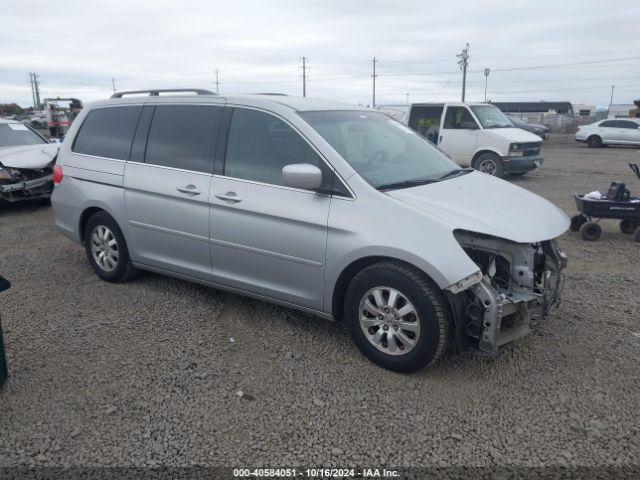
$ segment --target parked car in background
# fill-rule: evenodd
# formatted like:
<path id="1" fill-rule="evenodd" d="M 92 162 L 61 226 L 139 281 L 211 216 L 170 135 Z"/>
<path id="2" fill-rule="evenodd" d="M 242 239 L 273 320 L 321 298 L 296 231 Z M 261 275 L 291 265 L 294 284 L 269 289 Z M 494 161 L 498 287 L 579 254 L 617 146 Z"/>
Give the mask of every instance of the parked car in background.
<path id="1" fill-rule="evenodd" d="M 627 119 L 605 119 L 588 125 L 580 126 L 575 135 L 575 140 L 579 142 L 586 142 L 589 147 L 600 147 L 608 145 L 640 145 L 640 119 L 629 118 Z"/>
<path id="2" fill-rule="evenodd" d="M 523 175 L 541 166 L 544 160 L 540 153 L 542 141 L 539 136 L 515 127 L 511 121 L 495 106 L 489 104 L 452 102 L 421 104 L 378 106 L 378 110 L 408 126 L 425 137 L 445 152 L 460 165 L 469 166 L 484 173 L 499 177 L 505 174 Z"/>
<path id="3" fill-rule="evenodd" d="M 545 125 L 541 124 L 527 123 L 521 118 L 515 115 L 506 115 L 508 119 L 512 122 L 515 127 L 528 131 L 537 135 L 544 140 L 549 139 L 549 127 Z"/>
<path id="4" fill-rule="evenodd" d="M 0 201 L 13 202 L 31 199 L 46 199 L 50 197 L 53 185 L 53 166 L 60 144 L 50 142 L 28 126 L 13 120 L 0 119 Z"/>
<path id="5" fill-rule="evenodd" d="M 263 299 L 346 323 L 356 345 L 369 358 L 388 369 L 410 372 L 432 363 L 454 345 L 460 351 L 496 355 L 505 344 L 527 335 L 559 299 L 561 271 L 567 262 L 554 240 L 569 228 L 569 219 L 559 208 L 525 189 L 469 169 L 462 169 L 419 134 L 379 112 L 328 101 L 282 96 L 223 97 L 201 90 L 190 96 L 178 92 L 150 91 L 148 98 L 117 93 L 112 99 L 88 105 L 72 125 L 63 143 L 55 169 L 55 185 L 52 202 L 57 230 L 84 247 L 88 261 L 98 276 L 111 283 L 129 280 L 140 268 Z"/>

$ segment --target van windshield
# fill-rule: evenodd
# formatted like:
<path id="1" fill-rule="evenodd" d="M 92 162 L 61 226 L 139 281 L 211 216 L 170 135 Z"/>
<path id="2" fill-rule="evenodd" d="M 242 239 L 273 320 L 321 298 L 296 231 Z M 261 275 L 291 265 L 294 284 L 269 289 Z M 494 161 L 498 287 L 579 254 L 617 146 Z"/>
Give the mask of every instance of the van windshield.
<path id="1" fill-rule="evenodd" d="M 408 187 L 442 180 L 465 172 L 432 144 L 409 128 L 379 112 L 357 111 L 313 111 L 300 113 L 301 117 L 308 123 L 372 186 L 381 190 Z"/>
<path id="2" fill-rule="evenodd" d="M 513 124 L 505 114 L 496 107 L 492 105 L 474 105 L 470 107 L 484 128 L 504 128 L 513 127 Z"/>

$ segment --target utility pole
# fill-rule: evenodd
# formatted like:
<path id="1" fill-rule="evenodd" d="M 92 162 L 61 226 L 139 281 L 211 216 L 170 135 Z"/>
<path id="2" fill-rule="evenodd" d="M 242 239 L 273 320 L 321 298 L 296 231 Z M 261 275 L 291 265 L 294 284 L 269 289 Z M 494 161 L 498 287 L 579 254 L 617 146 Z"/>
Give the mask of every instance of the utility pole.
<path id="1" fill-rule="evenodd" d="M 302 70 L 303 90 L 303 97 L 306 97 L 306 84 L 307 76 L 306 78 L 307 66 L 307 58 L 303 56 L 302 59 Z"/>
<path id="2" fill-rule="evenodd" d="M 41 102 L 39 90 L 39 85 L 38 74 L 34 72 L 32 75 L 33 75 L 33 80 L 35 95 L 35 108 L 38 110 L 42 109 L 41 108 Z"/>
<path id="3" fill-rule="evenodd" d="M 488 77 L 490 73 L 490 69 L 489 68 L 485 68 L 484 70 L 485 80 L 484 99 L 485 104 L 487 101 L 487 89 Z"/>
<path id="4" fill-rule="evenodd" d="M 116 89 L 115 82 L 114 78 L 112 76 L 112 87 L 114 95 L 116 93 Z"/>
<path id="5" fill-rule="evenodd" d="M 609 117 L 611 107 L 613 100 L 614 91 L 615 87 L 613 84 L 611 87 L 611 90 L 610 101 L 609 106 L 607 112 L 607 117 Z"/>
<path id="6" fill-rule="evenodd" d="M 30 82 L 31 91 L 32 95 L 33 107 L 35 109 L 37 109 L 35 93 L 35 89 L 33 79 L 33 75 L 35 75 L 31 72 L 29 72 Z"/>
<path id="7" fill-rule="evenodd" d="M 456 56 L 461 59 L 458 62 L 463 73 L 462 90 L 462 102 L 466 101 L 465 100 L 466 82 L 466 76 L 469 57 L 469 44 L 467 43 L 465 48 L 463 49 L 461 53 Z"/>
<path id="8" fill-rule="evenodd" d="M 406 104 L 409 104 L 409 100 L 410 94 L 408 91 L 406 94 Z"/>
<path id="9" fill-rule="evenodd" d="M 375 109 L 376 105 L 376 76 L 377 78 L 376 69 L 376 64 L 378 61 L 375 56 L 374 58 L 373 56 L 372 63 L 373 70 L 372 75 L 372 108 Z"/>
<path id="10" fill-rule="evenodd" d="M 216 93 L 219 93 L 219 71 L 217 68 L 215 71 L 216 80 L 215 81 L 216 89 Z"/>

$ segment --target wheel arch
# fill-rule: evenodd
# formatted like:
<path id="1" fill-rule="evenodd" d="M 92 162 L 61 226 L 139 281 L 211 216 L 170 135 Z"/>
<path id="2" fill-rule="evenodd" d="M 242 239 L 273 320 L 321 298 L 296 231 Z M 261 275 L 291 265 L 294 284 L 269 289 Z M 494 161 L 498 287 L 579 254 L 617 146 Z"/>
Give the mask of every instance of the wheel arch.
<path id="1" fill-rule="evenodd" d="M 84 244 L 84 233 L 88 222 L 91 217 L 96 213 L 103 212 L 110 216 L 116 223 L 120 228 L 124 236 L 124 231 L 116 218 L 113 214 L 109 209 L 102 206 L 93 205 L 85 208 L 82 212 L 79 218 L 78 226 L 78 230 L 81 243 Z"/>
<path id="2" fill-rule="evenodd" d="M 491 149 L 485 148 L 482 149 L 475 152 L 471 160 L 470 165 L 473 168 L 475 168 L 475 163 L 478 158 L 482 155 L 488 153 L 493 154 L 500 158 L 501 158 L 501 154 L 496 151 Z"/>
<path id="3" fill-rule="evenodd" d="M 343 318 L 344 300 L 348 286 L 353 278 L 361 271 L 371 265 L 385 261 L 393 262 L 415 270 L 425 277 L 435 288 L 444 299 L 444 294 L 436 281 L 422 269 L 411 263 L 396 257 L 384 255 L 371 255 L 356 259 L 343 268 L 333 288 L 331 304 L 331 312 L 335 321 L 342 322 Z"/>

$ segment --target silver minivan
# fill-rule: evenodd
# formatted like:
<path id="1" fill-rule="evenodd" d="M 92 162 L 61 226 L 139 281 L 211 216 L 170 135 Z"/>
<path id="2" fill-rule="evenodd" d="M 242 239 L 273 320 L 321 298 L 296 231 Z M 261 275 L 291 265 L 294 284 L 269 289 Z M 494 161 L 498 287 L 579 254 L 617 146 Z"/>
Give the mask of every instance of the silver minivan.
<path id="1" fill-rule="evenodd" d="M 115 93 L 111 99 L 87 105 L 73 124 L 61 148 L 54 171 L 53 207 L 57 229 L 85 247 L 88 261 L 101 279 L 122 283 L 143 269 L 259 298 L 346 323 L 357 346 L 373 361 L 394 371 L 413 371 L 432 363 L 452 347 L 458 351 L 490 355 L 501 353 L 504 345 L 525 335 L 557 304 L 566 258 L 553 240 L 568 229 L 567 215 L 549 202 L 508 182 L 458 166 L 413 130 L 379 112 L 333 102 L 283 96 L 222 97 L 206 91 L 156 91 Z"/>

